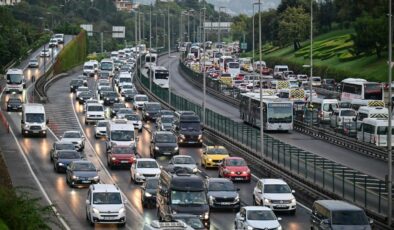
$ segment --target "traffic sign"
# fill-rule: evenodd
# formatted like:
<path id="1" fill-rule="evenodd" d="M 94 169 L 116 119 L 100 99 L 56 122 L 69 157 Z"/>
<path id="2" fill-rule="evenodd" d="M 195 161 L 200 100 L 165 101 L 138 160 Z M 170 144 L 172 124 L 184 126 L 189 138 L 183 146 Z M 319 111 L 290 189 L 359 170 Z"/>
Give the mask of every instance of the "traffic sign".
<path id="1" fill-rule="evenodd" d="M 125 38 L 125 27 L 123 26 L 113 26 L 112 29 L 112 37 L 115 38 Z"/>
<path id="2" fill-rule="evenodd" d="M 241 43 L 241 47 L 239 47 L 243 50 L 246 50 L 247 48 L 247 43 Z"/>
<path id="3" fill-rule="evenodd" d="M 85 30 L 87 31 L 87 35 L 89 36 L 93 36 L 93 25 L 91 24 L 81 24 L 80 27 Z"/>

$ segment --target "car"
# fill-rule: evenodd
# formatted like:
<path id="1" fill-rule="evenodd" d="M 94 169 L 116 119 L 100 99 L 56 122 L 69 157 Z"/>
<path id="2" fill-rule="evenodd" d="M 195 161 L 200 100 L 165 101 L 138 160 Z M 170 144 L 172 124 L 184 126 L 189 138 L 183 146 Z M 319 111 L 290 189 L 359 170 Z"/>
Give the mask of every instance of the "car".
<path id="1" fill-rule="evenodd" d="M 80 93 L 83 92 L 90 92 L 90 89 L 88 87 L 84 86 L 79 86 L 76 90 L 76 98 L 78 98 Z"/>
<path id="2" fill-rule="evenodd" d="M 93 227 L 95 223 L 110 224 L 118 224 L 120 228 L 126 226 L 126 206 L 125 208 L 126 201 L 122 196 L 120 189 L 116 185 L 112 184 L 94 184 L 90 186 L 87 194 L 86 205 L 86 218 Z M 110 217 L 107 216 L 110 214 Z"/>
<path id="3" fill-rule="evenodd" d="M 133 101 L 134 97 L 134 96 L 138 94 L 138 91 L 137 90 L 133 88 L 134 89 L 126 89 L 122 91 L 122 95 L 123 95 L 125 101 Z"/>
<path id="4" fill-rule="evenodd" d="M 169 165 L 176 167 L 189 168 L 193 173 L 197 173 L 198 171 L 197 165 L 195 161 L 191 156 L 185 155 L 174 155 L 169 162 Z"/>
<path id="5" fill-rule="evenodd" d="M 135 90 L 134 86 L 131 84 L 126 84 L 120 89 L 120 93 L 123 98 L 125 94 L 126 89 L 127 90 L 133 90 L 133 89 Z"/>
<path id="6" fill-rule="evenodd" d="M 82 80 L 83 81 L 83 85 L 87 87 L 88 86 L 87 83 L 87 76 L 81 75 L 80 75 L 76 78 Z"/>
<path id="7" fill-rule="evenodd" d="M 138 129 L 139 133 L 140 131 L 141 133 L 143 126 L 140 115 L 137 115 L 139 114 L 133 112 L 133 113 L 128 114 L 124 114 L 122 117 L 132 122 L 134 126 L 134 129 Z"/>
<path id="8" fill-rule="evenodd" d="M 110 73 L 108 72 L 99 72 L 98 79 L 108 79 L 108 81 L 110 77 Z"/>
<path id="9" fill-rule="evenodd" d="M 85 125 L 88 125 L 90 123 L 95 123 L 102 120 L 105 120 L 105 113 L 104 106 L 98 103 L 89 103 L 86 107 L 85 122 L 84 120 Z"/>
<path id="10" fill-rule="evenodd" d="M 222 164 L 219 165 L 219 174 L 218 172 L 219 177 L 229 178 L 230 179 L 236 181 L 243 181 L 250 182 L 251 180 L 251 172 L 246 162 L 243 158 L 239 157 L 228 157 L 224 159 L 223 160 Z"/>
<path id="11" fill-rule="evenodd" d="M 135 94 L 133 101 L 133 105 L 135 109 L 142 109 L 142 108 L 146 101 L 147 103 L 149 100 L 147 96 L 142 94 L 137 94 L 136 96 Z"/>
<path id="12" fill-rule="evenodd" d="M 156 125 L 158 129 L 158 130 L 165 131 L 171 131 L 173 127 L 174 120 L 174 116 L 172 115 L 161 115 L 156 121 Z"/>
<path id="13" fill-rule="evenodd" d="M 342 129 L 344 124 L 348 123 L 352 123 L 355 119 L 356 120 L 357 113 L 355 110 L 347 108 L 337 108 L 339 109 L 334 109 L 331 115 L 330 116 L 330 126 L 335 129 Z"/>
<path id="14" fill-rule="evenodd" d="M 227 150 L 224 146 L 207 146 L 203 151 L 203 153 L 201 159 L 201 164 L 204 168 L 213 167 L 217 167 L 224 161 L 222 160 L 229 156 L 229 154 Z"/>
<path id="15" fill-rule="evenodd" d="M 287 211 L 291 213 L 291 214 L 295 214 L 296 210 L 296 200 L 293 194 L 295 190 L 291 190 L 287 183 L 281 179 L 263 179 L 258 180 L 255 187 L 253 191 L 253 201 L 254 205 L 264 206 L 268 207 L 274 211 Z"/>
<path id="16" fill-rule="evenodd" d="M 116 92 L 112 91 L 108 91 L 103 94 L 103 104 L 108 106 L 109 105 L 113 105 L 115 103 L 119 102 L 118 94 Z"/>
<path id="17" fill-rule="evenodd" d="M 96 184 L 100 182 L 100 178 L 98 174 L 99 169 L 98 171 L 96 168 L 93 163 L 87 160 L 75 160 L 77 161 L 73 161 L 67 166 L 66 173 L 66 180 L 67 184 L 71 187 L 74 187 L 79 185 L 83 186 L 91 184 Z"/>
<path id="18" fill-rule="evenodd" d="M 142 107 L 142 118 L 144 121 L 153 120 L 154 120 L 160 116 L 160 113 L 161 107 L 160 103 L 156 102 L 146 102 Z"/>
<path id="19" fill-rule="evenodd" d="M 35 58 L 31 59 L 30 59 L 28 64 L 28 68 L 38 68 L 39 67 L 39 63 L 37 59 Z"/>
<path id="20" fill-rule="evenodd" d="M 81 151 L 84 149 L 85 143 L 85 138 L 80 131 L 65 131 L 62 136 L 59 137 L 61 138 L 60 141 L 63 142 L 69 142 L 73 143 L 76 149 L 76 150 Z"/>
<path id="21" fill-rule="evenodd" d="M 17 97 L 9 97 L 9 99 L 7 101 L 7 111 L 14 111 L 18 112 L 22 111 L 22 105 L 23 103 L 21 99 Z"/>
<path id="22" fill-rule="evenodd" d="M 127 146 L 115 145 L 110 150 L 107 155 L 107 165 L 108 165 L 110 169 L 112 169 L 116 166 L 129 166 L 133 164 L 136 158 L 135 152 L 135 148 L 131 146 Z"/>
<path id="23" fill-rule="evenodd" d="M 137 158 L 130 168 L 131 181 L 135 183 L 140 183 L 144 182 L 146 178 L 151 177 L 159 177 L 160 175 L 161 170 L 156 160 L 155 159 L 147 158 Z"/>
<path id="24" fill-rule="evenodd" d="M 109 92 L 114 92 L 112 88 L 113 87 L 106 86 L 104 87 L 103 87 L 97 92 L 98 94 L 98 98 L 99 98 L 101 103 L 105 102 L 104 101 L 104 95 L 108 93 Z"/>
<path id="25" fill-rule="evenodd" d="M 175 113 L 173 111 L 169 110 L 162 109 L 161 111 L 160 109 L 160 116 L 168 115 L 173 116 L 175 116 Z"/>
<path id="26" fill-rule="evenodd" d="M 121 108 L 117 111 L 116 118 L 121 119 L 126 119 L 127 114 L 128 115 L 130 115 L 134 114 L 134 112 L 131 108 Z"/>
<path id="27" fill-rule="evenodd" d="M 95 126 L 95 138 L 105 137 L 107 134 L 107 127 L 108 121 L 106 120 L 100 120 L 99 122 L 98 120 Z"/>
<path id="28" fill-rule="evenodd" d="M 91 91 L 87 91 L 85 92 L 81 92 L 77 98 L 76 98 L 79 103 L 79 104 L 83 104 L 88 100 L 92 100 L 94 96 L 92 92 Z"/>
<path id="29" fill-rule="evenodd" d="M 172 220 L 176 220 L 181 221 L 191 227 L 192 229 L 197 230 L 203 230 L 207 229 L 204 225 L 204 224 L 201 220 L 198 215 L 188 214 L 174 214 L 172 215 L 171 216 Z"/>
<path id="30" fill-rule="evenodd" d="M 169 131 L 154 131 L 152 135 L 151 143 L 150 148 L 150 155 L 154 158 L 156 158 L 161 155 L 169 156 L 170 155 L 175 155 L 179 154 L 179 150 L 176 137 L 175 134 Z"/>
<path id="31" fill-rule="evenodd" d="M 50 38 L 49 45 L 48 43 L 49 48 L 54 48 L 58 46 L 58 40 L 54 38 L 52 38 L 51 40 Z"/>
<path id="32" fill-rule="evenodd" d="M 115 117 L 117 113 L 120 110 L 118 109 L 125 108 L 126 108 L 126 104 L 122 103 L 121 103 L 117 102 L 119 103 L 115 103 L 112 105 L 111 112 L 111 118 Z"/>
<path id="33" fill-rule="evenodd" d="M 93 104 L 100 104 L 100 102 L 96 99 L 88 99 L 90 100 L 86 100 L 83 106 L 83 113 L 87 113 L 86 112 L 88 105 Z"/>
<path id="34" fill-rule="evenodd" d="M 112 88 L 110 83 L 108 82 L 99 82 L 97 85 L 97 93 L 100 94 L 101 94 L 101 91 L 113 91 L 113 88 Z"/>
<path id="35" fill-rule="evenodd" d="M 40 57 L 50 57 L 50 51 L 47 49 L 43 49 L 40 53 Z"/>
<path id="36" fill-rule="evenodd" d="M 145 207 L 155 207 L 156 205 L 156 192 L 158 188 L 159 180 L 158 178 L 154 177 L 152 178 L 146 178 L 146 181 L 142 184 L 141 189 L 141 202 L 144 208 Z"/>
<path id="37" fill-rule="evenodd" d="M 282 230 L 281 224 L 279 222 L 282 218 L 277 218 L 273 211 L 267 207 L 251 206 L 243 206 L 240 210 L 236 215 L 234 222 L 234 229 L 271 229 Z"/>
<path id="38" fill-rule="evenodd" d="M 57 141 L 53 143 L 52 148 L 50 151 L 50 160 L 53 161 L 54 157 L 58 155 L 58 151 L 63 150 L 75 150 L 75 148 L 74 144 L 70 142 L 65 142 Z"/>
<path id="39" fill-rule="evenodd" d="M 83 86 L 83 81 L 79 79 L 72 79 L 69 85 L 70 85 L 70 92 L 74 92 L 75 93 L 79 87 Z"/>
<path id="40" fill-rule="evenodd" d="M 73 161 L 82 159 L 81 154 L 75 150 L 57 150 L 53 157 L 53 163 L 55 172 L 59 173 L 62 172 L 66 172 L 66 169 L 69 164 Z"/>
<path id="41" fill-rule="evenodd" d="M 328 90 L 334 90 L 336 87 L 336 83 L 335 79 L 326 78 L 322 80 L 321 87 Z"/>
<path id="42" fill-rule="evenodd" d="M 206 180 L 207 195 L 209 202 L 210 208 L 221 209 L 229 209 L 239 211 L 241 205 L 239 193 L 238 194 L 239 189 L 235 188 L 233 182 L 227 179 L 223 178 L 210 178 Z"/>
<path id="43" fill-rule="evenodd" d="M 58 40 L 56 41 L 60 44 L 63 44 L 64 42 L 64 34 L 56 34 L 52 37 Z"/>

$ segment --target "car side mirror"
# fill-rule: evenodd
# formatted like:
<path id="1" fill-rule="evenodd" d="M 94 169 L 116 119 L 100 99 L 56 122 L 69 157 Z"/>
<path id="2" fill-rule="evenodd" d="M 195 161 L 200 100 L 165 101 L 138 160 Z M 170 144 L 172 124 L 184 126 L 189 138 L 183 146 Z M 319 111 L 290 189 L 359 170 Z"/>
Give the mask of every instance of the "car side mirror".
<path id="1" fill-rule="evenodd" d="M 294 194 L 295 192 L 295 190 L 290 191 Z"/>
<path id="2" fill-rule="evenodd" d="M 283 219 L 280 217 L 278 217 L 277 220 L 280 221 Z"/>
<path id="3" fill-rule="evenodd" d="M 90 201 L 88 200 L 86 200 L 86 205 L 90 205 Z"/>

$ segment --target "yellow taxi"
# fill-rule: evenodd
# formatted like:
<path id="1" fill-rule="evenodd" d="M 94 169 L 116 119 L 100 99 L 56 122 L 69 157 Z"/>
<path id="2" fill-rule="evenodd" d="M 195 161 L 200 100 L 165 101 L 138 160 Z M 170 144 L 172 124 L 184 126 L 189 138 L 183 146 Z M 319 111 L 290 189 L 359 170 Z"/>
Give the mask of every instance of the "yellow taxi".
<path id="1" fill-rule="evenodd" d="M 208 146 L 204 149 L 203 154 L 201 160 L 201 164 L 204 168 L 211 167 L 218 167 L 222 162 L 224 158 L 229 157 L 229 154 L 227 150 L 224 146 Z"/>

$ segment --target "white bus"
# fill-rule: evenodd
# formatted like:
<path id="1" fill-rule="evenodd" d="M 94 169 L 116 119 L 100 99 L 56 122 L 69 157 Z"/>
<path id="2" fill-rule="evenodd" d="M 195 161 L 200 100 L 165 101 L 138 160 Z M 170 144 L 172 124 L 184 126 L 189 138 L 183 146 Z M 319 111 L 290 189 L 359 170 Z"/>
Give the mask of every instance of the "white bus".
<path id="1" fill-rule="evenodd" d="M 9 69 L 5 75 L 6 85 L 5 89 L 6 93 L 14 92 L 18 93 L 22 93 L 25 86 L 25 81 L 23 73 L 24 72 L 20 69 Z"/>
<path id="2" fill-rule="evenodd" d="M 263 124 L 264 130 L 279 131 L 289 131 L 293 129 L 293 103 L 290 101 L 278 99 L 271 99 L 272 95 L 267 97 L 263 97 Z M 245 122 L 255 126 L 260 127 L 260 97 L 259 93 L 241 93 L 240 116 Z"/>
<path id="3" fill-rule="evenodd" d="M 148 76 L 152 76 L 152 81 L 157 85 L 162 88 L 169 88 L 169 72 L 165 67 L 161 66 L 153 66 L 152 68 L 148 69 L 148 73 L 147 74 Z"/>
<path id="4" fill-rule="evenodd" d="M 107 72 L 105 73 L 109 73 L 109 76 L 112 77 L 114 76 L 114 64 L 113 60 L 109 59 L 103 59 L 102 61 L 101 59 L 100 66 L 100 73 Z"/>
<path id="5" fill-rule="evenodd" d="M 386 119 L 369 118 L 365 118 L 362 123 L 358 129 L 357 134 L 357 139 L 360 141 L 373 144 L 380 147 L 387 147 L 388 120 Z M 392 143 L 394 143 L 394 135 L 392 135 Z"/>
<path id="6" fill-rule="evenodd" d="M 145 55 L 145 62 L 144 66 L 145 68 L 149 68 L 149 67 L 157 64 L 158 55 L 154 53 L 149 53 Z"/>
<path id="7" fill-rule="evenodd" d="M 364 79 L 348 78 L 343 80 L 341 83 L 342 84 L 341 101 L 350 101 L 354 99 L 371 100 L 384 100 L 384 95 L 383 84 L 374 82 L 368 82 Z"/>

